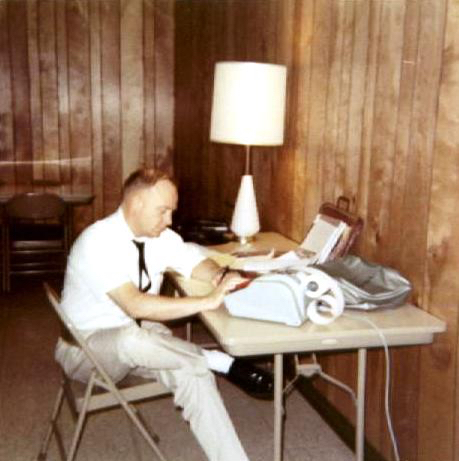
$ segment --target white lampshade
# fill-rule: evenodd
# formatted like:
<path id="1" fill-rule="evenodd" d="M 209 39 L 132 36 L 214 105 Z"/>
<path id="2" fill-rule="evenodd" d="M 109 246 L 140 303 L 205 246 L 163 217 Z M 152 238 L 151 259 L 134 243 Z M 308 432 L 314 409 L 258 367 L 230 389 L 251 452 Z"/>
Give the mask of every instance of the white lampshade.
<path id="1" fill-rule="evenodd" d="M 283 145 L 286 90 L 286 67 L 281 65 L 249 62 L 218 62 L 215 67 L 214 86 L 211 120 L 210 140 L 223 143 L 238 144 L 256 146 Z"/>

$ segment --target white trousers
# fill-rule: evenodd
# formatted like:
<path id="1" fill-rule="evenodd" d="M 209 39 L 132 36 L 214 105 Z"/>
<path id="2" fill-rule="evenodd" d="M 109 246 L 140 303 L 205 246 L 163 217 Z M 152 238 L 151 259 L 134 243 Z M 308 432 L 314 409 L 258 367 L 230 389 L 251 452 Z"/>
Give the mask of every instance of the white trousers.
<path id="1" fill-rule="evenodd" d="M 207 362 L 198 346 L 172 336 L 171 331 L 162 324 L 143 321 L 141 328 L 135 324 L 123 327 L 85 333 L 88 343 L 103 366 L 116 382 L 130 372 L 145 377 L 159 378 L 174 394 L 174 403 L 183 409 L 183 418 L 189 422 L 191 429 L 210 461 L 249 461 L 241 444 L 218 391 L 213 373 L 208 369 Z M 63 342 L 59 341 L 56 348 L 56 359 L 70 378 L 86 382 L 91 372 L 91 364 L 80 349 Z"/>

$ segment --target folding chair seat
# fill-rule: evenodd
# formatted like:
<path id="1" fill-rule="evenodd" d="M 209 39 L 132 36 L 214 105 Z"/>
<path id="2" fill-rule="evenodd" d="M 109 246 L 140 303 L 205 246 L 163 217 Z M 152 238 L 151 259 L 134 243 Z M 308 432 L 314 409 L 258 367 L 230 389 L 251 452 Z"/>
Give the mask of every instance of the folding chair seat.
<path id="1" fill-rule="evenodd" d="M 3 216 L 3 234 L 2 238 L 3 266 L 3 291 L 10 291 L 10 281 L 12 275 L 21 274 L 29 275 L 38 274 L 60 273 L 64 271 L 69 245 L 69 231 L 66 216 L 67 209 L 63 200 L 55 194 L 47 193 L 26 193 L 13 196 L 5 205 Z"/>
<path id="2" fill-rule="evenodd" d="M 54 434 L 62 460 L 71 461 L 75 459 L 86 419 L 89 413 L 119 406 L 126 412 L 131 421 L 138 430 L 160 461 L 167 461 L 157 444 L 159 439 L 156 434 L 149 432 L 138 410 L 132 403 L 170 394 L 170 390 L 158 381 L 129 376 L 120 383 L 115 383 L 97 359 L 82 336 L 60 308 L 58 296 L 48 284 L 44 283 L 45 291 L 49 300 L 59 317 L 63 328 L 61 338 L 66 341 L 81 348 L 93 365 L 93 370 L 87 383 L 82 383 L 69 379 L 62 370 L 62 380 L 54 406 L 50 422 L 36 461 L 46 460 L 49 446 Z M 58 419 L 64 398 L 66 399 L 76 424 L 69 450 L 66 452 L 58 426 Z M 76 395 L 80 387 L 80 396 Z"/>

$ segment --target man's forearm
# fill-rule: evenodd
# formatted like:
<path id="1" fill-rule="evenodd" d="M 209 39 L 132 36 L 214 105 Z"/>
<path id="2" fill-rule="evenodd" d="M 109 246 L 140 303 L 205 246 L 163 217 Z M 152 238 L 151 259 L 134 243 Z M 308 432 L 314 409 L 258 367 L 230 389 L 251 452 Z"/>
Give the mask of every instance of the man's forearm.
<path id="1" fill-rule="evenodd" d="M 217 302 L 215 298 L 210 295 L 205 297 L 169 297 L 158 295 L 154 295 L 139 293 L 138 298 L 132 300 L 129 314 L 135 318 L 156 321 L 162 321 L 173 320 L 194 315 L 202 311 L 214 308 Z"/>
<path id="2" fill-rule="evenodd" d="M 112 300 L 117 304 L 130 316 L 136 319 L 146 319 L 154 321 L 161 321 L 172 320 L 193 315 L 202 311 L 217 308 L 223 301 L 224 293 L 223 288 L 214 289 L 210 294 L 204 297 L 170 297 L 145 293 L 140 292 L 135 285 L 130 282 L 108 293 Z"/>
<path id="3" fill-rule="evenodd" d="M 191 277 L 198 280 L 205 281 L 211 283 L 215 286 L 217 285 L 224 269 L 211 259 L 205 259 L 193 269 Z"/>

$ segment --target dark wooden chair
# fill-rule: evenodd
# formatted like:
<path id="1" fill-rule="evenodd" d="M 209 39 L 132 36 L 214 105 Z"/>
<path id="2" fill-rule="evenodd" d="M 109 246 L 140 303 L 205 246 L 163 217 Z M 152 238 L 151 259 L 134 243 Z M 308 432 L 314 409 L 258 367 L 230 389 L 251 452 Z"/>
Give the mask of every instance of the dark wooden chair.
<path id="1" fill-rule="evenodd" d="M 64 202 L 58 195 L 49 193 L 24 193 L 13 196 L 4 206 L 2 231 L 3 290 L 9 292 L 11 287 L 11 276 L 21 274 L 25 275 L 58 273 L 64 271 L 69 247 L 69 231 L 66 217 L 67 209 Z"/>

